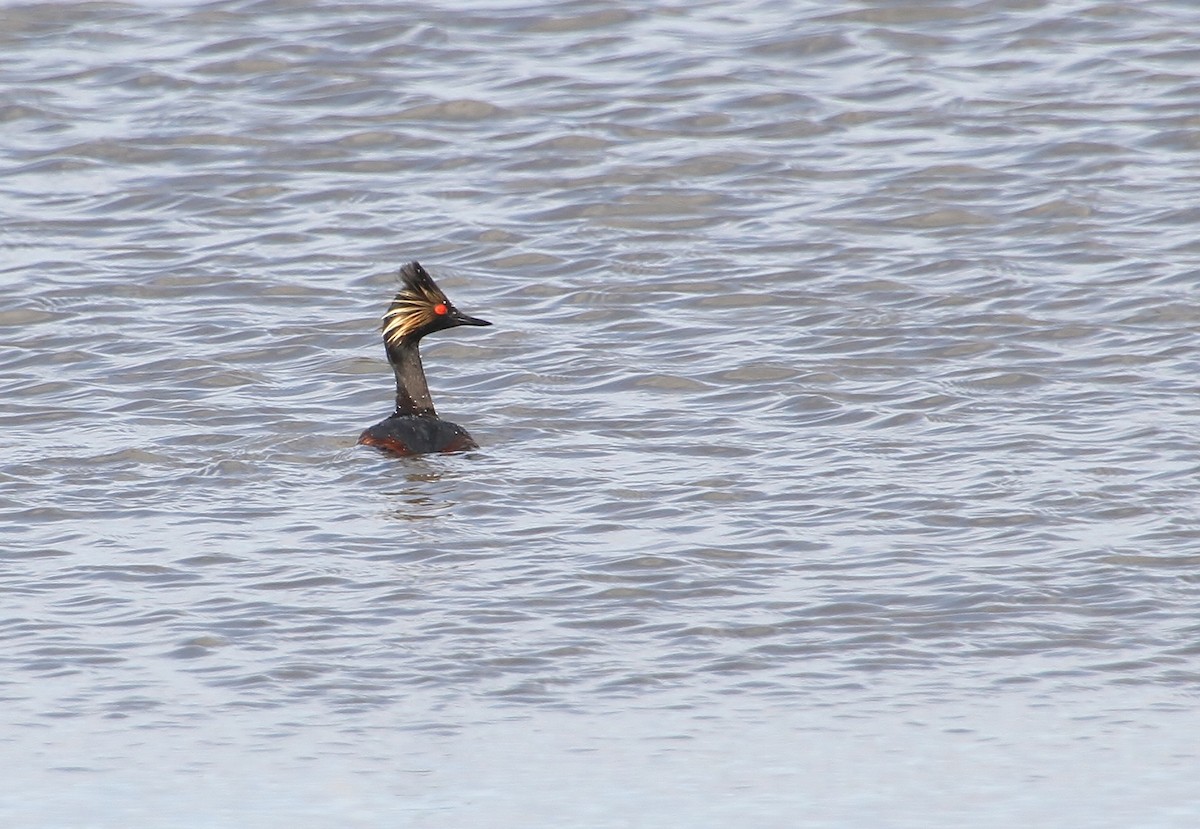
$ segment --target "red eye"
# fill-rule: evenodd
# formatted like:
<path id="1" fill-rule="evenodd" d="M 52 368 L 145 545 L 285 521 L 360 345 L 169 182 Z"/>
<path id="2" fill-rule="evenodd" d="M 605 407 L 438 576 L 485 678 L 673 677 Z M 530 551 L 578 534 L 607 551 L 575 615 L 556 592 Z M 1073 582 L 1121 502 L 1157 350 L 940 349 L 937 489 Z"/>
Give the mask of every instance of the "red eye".
<path id="1" fill-rule="evenodd" d="M 446 304 L 439 303 L 433 308 L 434 312 L 438 315 L 443 315 L 447 314 L 448 310 Z"/>

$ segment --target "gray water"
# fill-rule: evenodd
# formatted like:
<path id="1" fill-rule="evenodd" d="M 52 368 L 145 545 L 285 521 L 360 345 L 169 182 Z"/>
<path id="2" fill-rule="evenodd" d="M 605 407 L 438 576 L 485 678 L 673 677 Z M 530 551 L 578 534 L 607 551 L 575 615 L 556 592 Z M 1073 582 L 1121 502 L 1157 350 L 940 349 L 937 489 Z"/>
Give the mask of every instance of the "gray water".
<path id="1" fill-rule="evenodd" d="M 0 8 L 0 391 L 1 824 L 16 827 L 1195 827 L 1200 821 L 1199 351 L 1200 5 L 1156 0 L 610 3 L 220 2 L 3 4 Z M 427 338 L 424 360 L 440 413 L 470 429 L 482 448 L 464 455 L 395 460 L 354 444 L 359 431 L 388 413 L 393 390 L 377 327 L 404 261 L 423 261 L 459 307 L 496 324 Z"/>

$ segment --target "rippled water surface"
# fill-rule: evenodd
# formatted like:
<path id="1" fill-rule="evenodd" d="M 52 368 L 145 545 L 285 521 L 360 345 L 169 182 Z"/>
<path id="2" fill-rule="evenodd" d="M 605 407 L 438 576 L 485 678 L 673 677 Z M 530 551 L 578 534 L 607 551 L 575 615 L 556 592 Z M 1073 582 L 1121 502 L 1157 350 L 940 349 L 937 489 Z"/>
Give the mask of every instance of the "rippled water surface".
<path id="1" fill-rule="evenodd" d="M 3 541 L 0 824 L 25 827 L 936 827 L 1086 826 L 1195 827 L 1200 819 L 1199 351 L 1200 5 L 1159 0 L 612 3 L 208 2 L 0 4 L 0 418 L 0 532 Z M 402 262 L 425 262 L 457 305 L 496 324 L 426 339 L 425 364 L 440 411 L 475 434 L 476 453 L 398 460 L 354 444 L 359 431 L 388 412 L 393 392 L 377 329 Z"/>

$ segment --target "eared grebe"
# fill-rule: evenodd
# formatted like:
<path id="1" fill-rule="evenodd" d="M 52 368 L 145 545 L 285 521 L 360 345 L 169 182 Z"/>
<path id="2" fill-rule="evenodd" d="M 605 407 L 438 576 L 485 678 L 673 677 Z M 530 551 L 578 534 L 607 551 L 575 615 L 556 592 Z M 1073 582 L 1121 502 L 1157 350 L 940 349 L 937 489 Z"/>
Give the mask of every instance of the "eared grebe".
<path id="1" fill-rule="evenodd" d="M 454 452 L 478 447 L 467 431 L 456 424 L 440 419 L 434 408 L 422 366 L 419 350 L 419 339 L 433 332 L 462 325 L 489 326 L 490 322 L 463 314 L 455 308 L 421 265 L 414 261 L 404 266 L 400 272 L 403 284 L 384 316 L 382 329 L 386 353 L 396 378 L 396 409 L 392 415 L 361 433 L 358 443 L 377 447 L 399 455 L 412 455 L 439 452 Z"/>

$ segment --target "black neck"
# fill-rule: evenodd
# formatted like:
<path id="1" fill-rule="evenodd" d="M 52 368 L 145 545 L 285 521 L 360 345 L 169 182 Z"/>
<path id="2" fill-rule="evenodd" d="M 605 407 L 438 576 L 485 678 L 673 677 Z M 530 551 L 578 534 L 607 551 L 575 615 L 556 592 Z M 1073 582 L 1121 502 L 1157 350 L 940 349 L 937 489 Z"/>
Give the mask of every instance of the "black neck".
<path id="1" fill-rule="evenodd" d="M 417 342 L 403 341 L 397 344 L 386 346 L 387 355 L 395 374 L 397 387 L 396 396 L 396 415 L 416 415 L 437 416 L 424 374 Z"/>

